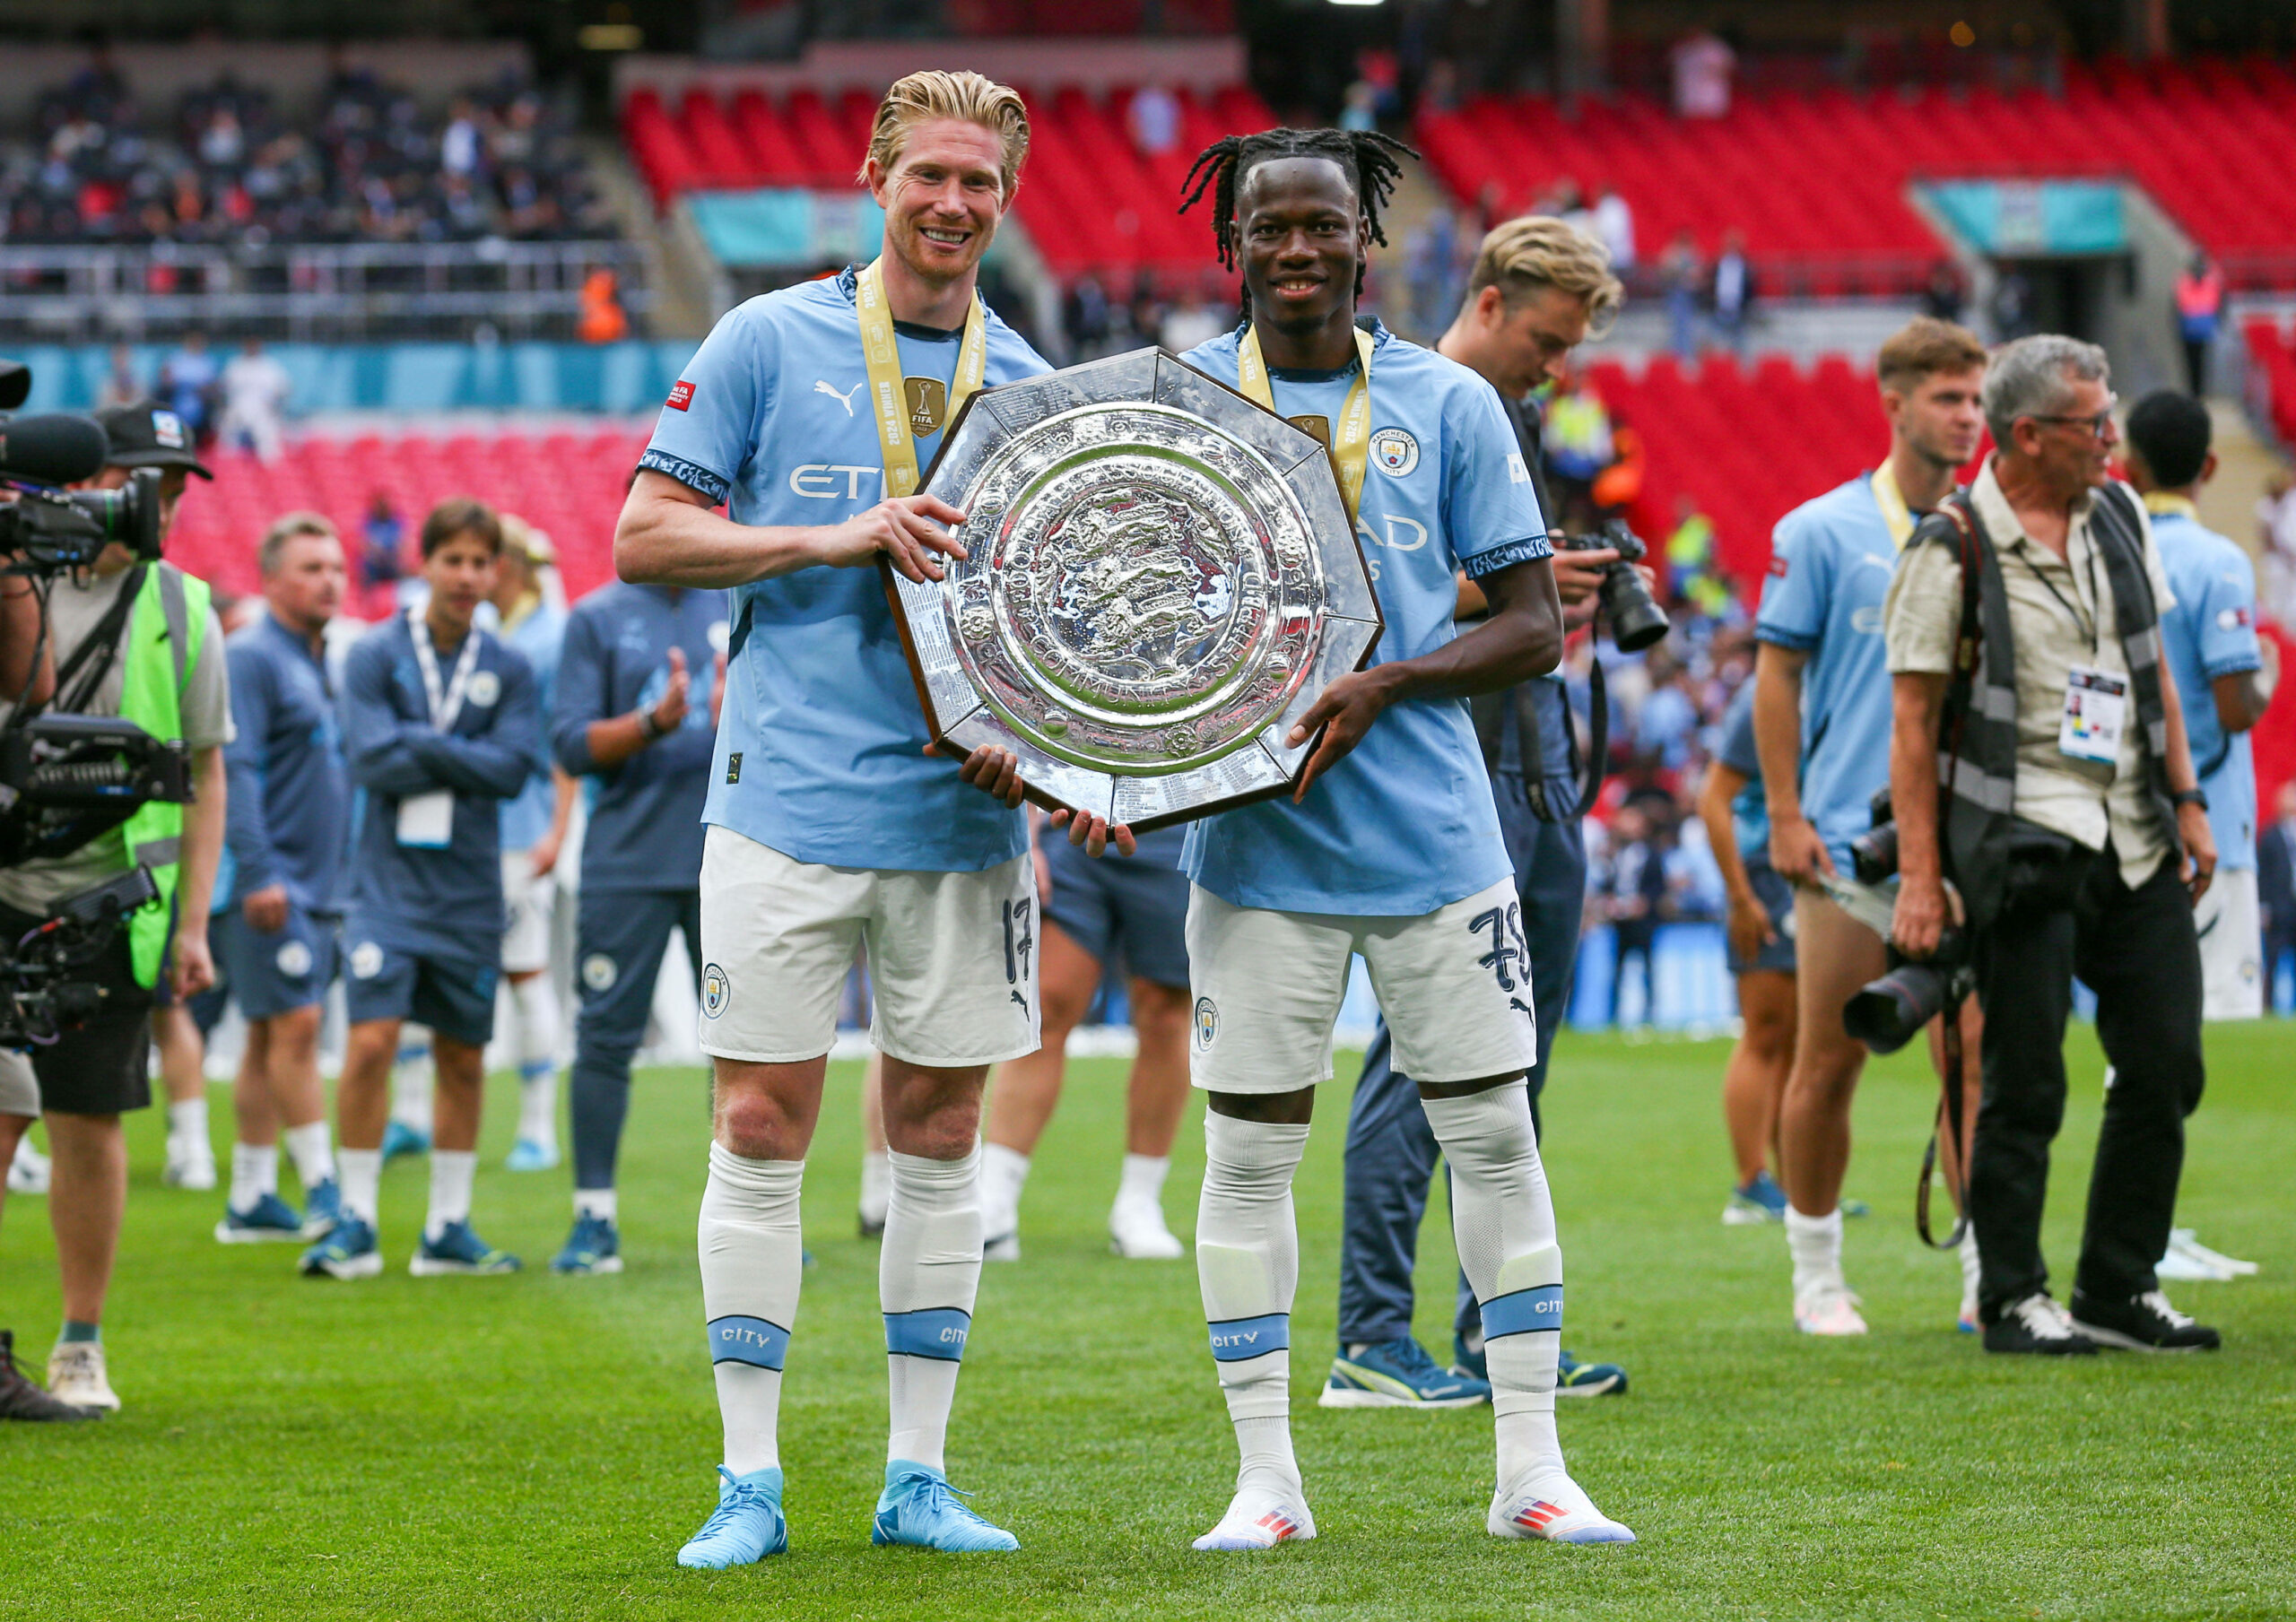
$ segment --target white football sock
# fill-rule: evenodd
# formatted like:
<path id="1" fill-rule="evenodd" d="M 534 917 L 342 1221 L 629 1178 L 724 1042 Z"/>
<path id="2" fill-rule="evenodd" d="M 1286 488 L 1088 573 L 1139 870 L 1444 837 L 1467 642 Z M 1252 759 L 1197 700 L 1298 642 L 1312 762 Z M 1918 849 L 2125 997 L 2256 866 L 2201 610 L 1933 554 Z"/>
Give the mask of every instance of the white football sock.
<path id="1" fill-rule="evenodd" d="M 891 1152 L 891 1189 L 880 1258 L 880 1290 L 886 1331 L 891 1409 L 888 1458 L 944 1469 L 946 1429 L 981 1271 L 982 1229 L 978 1192 L 979 1154 L 978 1149 L 957 1160 L 941 1161 Z"/>
<path id="2" fill-rule="evenodd" d="M 862 1158 L 858 1214 L 862 1221 L 881 1227 L 885 1219 L 891 1187 L 891 1170 L 888 1150 L 865 1151 Z"/>
<path id="3" fill-rule="evenodd" d="M 1820 1283 L 1841 1283 L 1842 1276 L 1843 1216 L 1839 1207 L 1823 1216 L 1805 1216 L 1789 1203 L 1784 1220 L 1793 1266 L 1793 1288 L 1797 1297 L 1809 1288 Z"/>
<path id="4" fill-rule="evenodd" d="M 345 1147 L 338 1155 L 342 1208 L 346 1215 L 355 1216 L 371 1227 L 378 1223 L 379 1179 L 382 1161 L 381 1149 L 361 1149 Z"/>
<path id="5" fill-rule="evenodd" d="M 1958 1248 L 1962 1283 L 1962 1305 L 1973 1313 L 1979 1297 L 1981 1276 L 1980 1256 L 1972 1223 L 1966 1227 Z"/>
<path id="6" fill-rule="evenodd" d="M 430 1188 L 425 1237 L 435 1242 L 449 1224 L 469 1219 L 477 1156 L 474 1150 L 457 1151 L 433 1149 L 430 1158 Z"/>
<path id="7" fill-rule="evenodd" d="M 1504 1488 L 1529 1477 L 1564 1470 L 1553 1418 L 1563 1300 L 1561 1262 L 1550 1193 L 1533 1130 L 1526 1085 L 1515 1083 L 1462 1097 L 1422 1100 L 1426 1115 L 1451 1170 L 1451 1200 L 1457 1255 L 1481 1305 L 1495 1422 L 1498 1482 Z"/>
<path id="8" fill-rule="evenodd" d="M 403 1032 L 392 1077 L 393 1103 L 389 1118 L 427 1135 L 432 1131 L 435 1078 L 429 1030 L 407 1028 Z"/>
<path id="9" fill-rule="evenodd" d="M 544 972 L 512 984 L 517 1048 L 520 1055 L 521 1107 L 517 1138 L 551 1148 L 557 1141 L 559 1002 L 548 975 Z"/>
<path id="10" fill-rule="evenodd" d="M 1170 1157 L 1154 1157 L 1127 1153 L 1123 1159 L 1117 1204 L 1120 1207 L 1135 1201 L 1160 1210 L 1161 1191 L 1170 1171 Z"/>
<path id="11" fill-rule="evenodd" d="M 235 1142 L 232 1151 L 231 1181 L 228 1204 L 231 1210 L 246 1212 L 265 1194 L 277 1192 L 277 1149 L 275 1145 L 258 1146 Z"/>
<path id="12" fill-rule="evenodd" d="M 980 1196 L 982 1231 L 985 1237 L 999 1239 L 1017 1233 L 1018 1210 L 1032 1158 L 1004 1145 L 985 1142 L 980 1154 Z"/>
<path id="13" fill-rule="evenodd" d="M 170 1139 L 205 1147 L 209 1141 L 209 1119 L 207 1100 L 203 1097 L 169 1104 L 167 1107 L 168 1131 Z"/>
<path id="14" fill-rule="evenodd" d="M 594 1216 L 611 1223 L 617 1220 L 618 1204 L 616 1189 L 576 1189 L 573 1194 L 573 1210 L 578 1216 Z"/>
<path id="15" fill-rule="evenodd" d="M 725 1467 L 737 1476 L 778 1466 L 778 1413 L 784 1364 L 803 1279 L 803 1250 L 799 1207 L 804 1162 L 749 1159 L 713 1142 L 709 1156 L 709 1171 L 699 1217 L 698 1243 L 707 1327 L 723 1427 Z"/>
<path id="16" fill-rule="evenodd" d="M 1205 1118 L 1207 1160 L 1199 1206 L 1196 1243 L 1199 1280 L 1215 1365 L 1239 1445 L 1239 1495 L 1256 1489 L 1297 1494 L 1300 1481 L 1288 1427 L 1289 1328 L 1300 1264 L 1291 1183 L 1308 1141 L 1308 1125 L 1249 1122 L 1208 1110 Z"/>
<path id="17" fill-rule="evenodd" d="M 303 1126 L 287 1128 L 282 1136 L 305 1192 L 335 1177 L 336 1170 L 327 1123 L 323 1119 Z"/>

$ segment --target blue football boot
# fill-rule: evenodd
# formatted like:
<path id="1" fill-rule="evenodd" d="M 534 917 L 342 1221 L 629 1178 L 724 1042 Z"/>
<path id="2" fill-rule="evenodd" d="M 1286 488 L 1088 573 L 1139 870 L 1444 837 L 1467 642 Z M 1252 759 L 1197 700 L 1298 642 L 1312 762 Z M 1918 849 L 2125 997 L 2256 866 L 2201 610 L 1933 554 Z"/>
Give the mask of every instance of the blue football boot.
<path id="1" fill-rule="evenodd" d="M 555 1144 L 546 1144 L 529 1139 L 517 1139 L 505 1161 L 506 1169 L 514 1172 L 531 1172 L 552 1169 L 561 1163 L 561 1154 Z"/>
<path id="2" fill-rule="evenodd" d="M 1732 1190 L 1721 1218 L 1726 1226 L 1758 1225 L 1783 1223 L 1787 1205 L 1785 1194 L 1765 1167 L 1745 1184 Z"/>
<path id="3" fill-rule="evenodd" d="M 448 1223 L 434 1241 L 427 1233 L 410 1262 L 410 1273 L 419 1277 L 455 1275 L 489 1275 L 516 1272 L 522 1265 L 517 1256 L 493 1248 L 479 1238 L 466 1219 Z"/>
<path id="4" fill-rule="evenodd" d="M 357 1216 L 348 1213 L 340 1218 L 329 1233 L 304 1253 L 300 1264 L 301 1273 L 308 1277 L 326 1276 L 346 1280 L 378 1276 L 383 1266 L 374 1228 Z"/>
<path id="5" fill-rule="evenodd" d="M 305 1190 L 306 1204 L 303 1220 L 303 1236 L 308 1239 L 318 1238 L 329 1231 L 342 1213 L 340 1188 L 337 1181 L 332 1176 Z"/>
<path id="6" fill-rule="evenodd" d="M 989 1523 L 961 1501 L 960 1491 L 950 1487 L 942 1470 L 909 1461 L 891 1461 L 886 1466 L 886 1484 L 877 1504 L 870 1540 L 877 1546 L 903 1545 L 951 1552 L 1011 1551 L 1020 1547 L 1013 1534 Z"/>
<path id="7" fill-rule="evenodd" d="M 1334 1360 L 1327 1382 L 1318 1401 L 1325 1408 L 1387 1408 L 1456 1409 L 1478 1406 L 1490 1401 L 1492 1391 L 1485 1375 L 1462 1368 L 1447 1370 L 1438 1366 L 1414 1339 L 1408 1337 L 1390 1342 L 1343 1347 L 1343 1355 Z"/>
<path id="8" fill-rule="evenodd" d="M 1607 1363 L 1581 1363 L 1567 1349 L 1559 1351 L 1556 1393 L 1560 1397 L 1591 1397 L 1607 1394 L 1622 1394 L 1628 1387 L 1628 1375 L 1622 1366 Z M 1454 1336 L 1455 1369 L 1487 1379 L 1487 1357 L 1479 1338 L 1472 1346 L 1464 1337 Z"/>
<path id="9" fill-rule="evenodd" d="M 787 1525 L 781 1505 L 784 1472 L 778 1467 L 763 1469 L 738 1477 L 720 1465 L 719 1501 L 703 1525 L 679 1550 L 677 1563 L 683 1567 L 716 1569 L 753 1563 L 787 1549 Z"/>
<path id="10" fill-rule="evenodd" d="M 218 1243 L 239 1244 L 296 1241 L 311 1236 L 306 1235 L 305 1219 L 275 1193 L 265 1193 L 244 1210 L 229 1207 L 213 1231 Z"/>
<path id="11" fill-rule="evenodd" d="M 428 1153 L 431 1148 L 431 1135 L 426 1131 L 413 1127 L 393 1118 L 387 1123 L 382 1145 L 384 1163 L 406 1156 Z"/>
<path id="12" fill-rule="evenodd" d="M 618 1228 L 613 1220 L 590 1213 L 578 1213 L 564 1246 L 550 1263 L 554 1273 L 587 1275 L 621 1273 L 624 1266 L 620 1253 Z"/>

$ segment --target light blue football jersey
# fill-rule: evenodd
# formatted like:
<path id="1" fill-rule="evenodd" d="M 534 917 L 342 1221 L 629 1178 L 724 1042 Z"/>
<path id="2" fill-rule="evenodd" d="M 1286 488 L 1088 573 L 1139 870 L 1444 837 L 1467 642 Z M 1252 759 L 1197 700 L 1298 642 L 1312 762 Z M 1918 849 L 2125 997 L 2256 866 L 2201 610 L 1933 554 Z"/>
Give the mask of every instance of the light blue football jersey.
<path id="1" fill-rule="evenodd" d="M 1348 757 L 1318 780 L 1301 806 L 1283 796 L 1191 824 L 1182 865 L 1195 881 L 1235 906 L 1347 915 L 1421 915 L 1511 877 L 1492 796 L 1465 699 L 1411 699 L 1387 709 Z M 1357 525 L 1386 624 L 1373 663 L 1417 658 L 1453 639 L 1457 569 L 1478 576 L 1551 554 L 1537 502 L 1515 437 L 1492 387 L 1470 369 L 1376 327 L 1370 391 L 1371 450 Z M 1333 373 L 1272 372 L 1273 395 L 1281 413 L 1339 421 L 1356 366 Z M 1231 388 L 1239 382 L 1237 332 L 1189 351 L 1186 362 Z"/>
<path id="2" fill-rule="evenodd" d="M 1874 499 L 1869 473 L 1863 473 L 1790 511 L 1775 527 L 1772 558 L 1757 618 L 1757 639 L 1807 654 L 1801 690 L 1800 796 L 1805 815 L 1817 830 L 1839 872 L 1850 872 L 1849 842 L 1871 827 L 1870 800 L 1888 781 L 1892 692 L 1883 633 L 1883 605 L 1899 556 L 1887 523 Z"/>
<path id="3" fill-rule="evenodd" d="M 1745 784 L 1731 802 L 1734 839 L 1742 861 L 1750 866 L 1770 864 L 1769 837 L 1770 827 L 1763 781 L 1752 721 L 1755 683 L 1749 679 L 1734 696 L 1721 725 L 1721 738 L 1715 759 L 1744 776 Z"/>
<path id="4" fill-rule="evenodd" d="M 957 761 L 924 753 L 929 734 L 877 568 L 813 568 L 737 588 L 732 594 L 734 649 L 704 817 L 801 862 L 884 870 L 966 872 L 995 866 L 1026 848 L 1021 815 L 959 780 Z M 723 317 L 684 371 L 639 463 L 726 504 L 733 520 L 749 525 L 827 525 L 845 521 L 883 498 L 882 454 L 868 401 L 851 272 L 752 299 Z M 958 360 L 960 334 L 895 324 L 903 375 L 948 390 Z M 1014 382 L 1050 368 L 993 313 L 987 318 L 986 385 Z M 918 466 L 927 468 L 941 439 L 939 428 L 917 438 Z"/>
<path id="5" fill-rule="evenodd" d="M 2221 676 L 2257 670 L 2263 664 L 2255 624 L 2256 588 L 2253 562 L 2236 542 L 2203 526 L 2191 515 L 2172 511 L 2152 516 L 2152 536 L 2176 605 L 2161 617 L 2161 629 L 2166 658 L 2182 702 L 2190 756 L 2209 802 L 2209 815 L 2221 867 L 2228 871 L 2253 870 L 2257 863 L 2257 792 L 2250 739 L 2247 732 L 2226 736 L 2218 719 L 2211 683 Z"/>

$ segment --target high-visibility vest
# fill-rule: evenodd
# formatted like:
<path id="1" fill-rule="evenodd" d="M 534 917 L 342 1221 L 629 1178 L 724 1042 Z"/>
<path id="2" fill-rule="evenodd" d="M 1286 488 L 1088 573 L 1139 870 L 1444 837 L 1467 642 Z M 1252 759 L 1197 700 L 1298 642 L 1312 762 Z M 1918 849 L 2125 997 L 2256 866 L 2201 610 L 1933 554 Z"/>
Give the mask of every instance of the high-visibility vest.
<path id="1" fill-rule="evenodd" d="M 119 716 L 157 739 L 182 742 L 182 696 L 199 657 L 211 609 L 208 585 L 164 562 L 148 567 L 131 614 L 125 645 L 117 656 L 123 661 L 124 685 Z M 154 986 L 170 939 L 179 872 L 184 807 L 179 803 L 152 802 L 142 806 L 123 827 L 130 861 L 149 867 L 159 893 L 156 900 L 131 916 L 128 931 L 135 976 L 141 985 Z"/>

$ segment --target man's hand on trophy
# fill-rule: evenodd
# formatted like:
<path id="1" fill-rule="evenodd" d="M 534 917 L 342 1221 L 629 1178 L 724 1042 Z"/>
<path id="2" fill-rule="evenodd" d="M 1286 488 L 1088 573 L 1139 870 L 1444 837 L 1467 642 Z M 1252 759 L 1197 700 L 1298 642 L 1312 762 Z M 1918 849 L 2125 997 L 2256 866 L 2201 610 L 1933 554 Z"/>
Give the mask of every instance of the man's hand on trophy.
<path id="1" fill-rule="evenodd" d="M 1019 772 L 1019 759 L 1013 752 L 997 746 L 984 745 L 967 754 L 960 769 L 961 779 L 1013 807 L 1022 804 L 1026 785 Z M 1070 843 L 1097 858 L 1113 843 L 1121 855 L 1130 856 L 1136 851 L 1136 840 L 1128 826 L 1112 824 L 1105 818 L 1063 808 L 1048 813 L 1051 826 L 1065 830 Z M 927 752 L 954 755 L 953 746 L 927 744 Z"/>
<path id="2" fill-rule="evenodd" d="M 1346 756 L 1358 743 L 1392 700 L 1394 666 L 1380 666 L 1344 674 L 1328 686 L 1288 733 L 1287 746 L 1298 748 L 1323 726 L 1323 737 L 1308 761 L 1294 793 L 1294 803 L 1301 802 L 1315 779 Z"/>
<path id="3" fill-rule="evenodd" d="M 937 582 L 944 577 L 940 556 L 963 560 L 969 553 L 944 525 L 961 525 L 965 515 L 958 508 L 934 496 L 919 494 L 889 499 L 844 522 L 825 529 L 822 561 L 832 567 L 865 567 L 882 553 L 903 577 L 916 583 Z"/>

